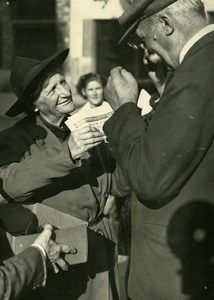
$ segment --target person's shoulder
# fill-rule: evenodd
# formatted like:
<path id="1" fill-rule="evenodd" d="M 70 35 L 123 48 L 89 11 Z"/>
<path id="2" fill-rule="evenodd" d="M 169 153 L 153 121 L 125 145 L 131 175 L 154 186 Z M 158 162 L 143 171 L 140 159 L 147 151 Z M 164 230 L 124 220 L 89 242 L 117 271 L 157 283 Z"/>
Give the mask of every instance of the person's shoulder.
<path id="1" fill-rule="evenodd" d="M 9 134 L 13 132 L 14 134 L 14 130 L 23 126 L 23 119 L 18 118 L 14 118 L 0 117 L 0 133 L 1 135 L 5 135 Z"/>
<path id="2" fill-rule="evenodd" d="M 0 143 L 6 140 L 11 141 L 16 141 L 19 143 L 22 139 L 22 135 L 23 137 L 23 138 L 29 134 L 29 130 L 34 126 L 35 122 L 32 120 L 30 120 L 28 116 L 25 116 L 25 117 L 15 120 L 17 121 L 12 122 L 8 122 L 7 126 L 3 127 L 5 128 L 1 130 L 1 127 L 0 130 Z"/>

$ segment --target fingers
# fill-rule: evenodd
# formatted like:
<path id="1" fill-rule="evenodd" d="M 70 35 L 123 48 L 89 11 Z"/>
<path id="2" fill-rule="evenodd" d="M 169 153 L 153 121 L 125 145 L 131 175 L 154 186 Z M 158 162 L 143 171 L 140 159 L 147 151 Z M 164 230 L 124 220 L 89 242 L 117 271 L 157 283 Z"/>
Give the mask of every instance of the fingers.
<path id="1" fill-rule="evenodd" d="M 92 146 L 97 143 L 101 143 L 104 139 L 104 133 L 99 131 L 97 128 L 91 127 L 85 127 L 80 130 L 73 132 L 73 136 L 75 144 L 79 147 L 83 147 L 84 148 L 85 146 L 92 145 Z"/>
<path id="2" fill-rule="evenodd" d="M 83 140 L 94 139 L 99 138 L 100 140 L 103 139 L 104 134 L 101 132 L 96 132 L 90 131 L 90 132 L 83 134 L 82 133 L 82 138 Z"/>
<path id="3" fill-rule="evenodd" d="M 131 82 L 135 81 L 135 79 L 132 74 L 121 67 L 117 67 L 111 70 L 110 82 L 109 82 L 110 84 L 112 79 L 112 83 L 113 81 L 115 85 L 120 84 L 121 84 L 121 81 Z"/>
<path id="4" fill-rule="evenodd" d="M 69 265 L 66 261 L 61 258 L 59 258 L 56 263 L 63 271 L 67 271 L 69 267 Z M 54 265 L 56 266 L 55 263 Z"/>
<path id="5" fill-rule="evenodd" d="M 46 252 L 46 249 L 51 237 L 53 229 L 53 226 L 47 223 L 46 222 L 43 226 L 42 224 L 43 230 L 42 232 L 35 241 L 34 243 L 38 244 L 44 248 Z"/>
<path id="6" fill-rule="evenodd" d="M 74 138 L 75 137 L 81 137 L 81 139 L 89 139 L 95 137 L 95 138 L 98 137 L 103 137 L 104 135 L 104 133 L 99 130 L 100 129 L 93 127 L 88 126 L 84 127 L 80 129 L 73 131 Z"/>
<path id="7" fill-rule="evenodd" d="M 74 249 L 71 249 L 71 247 L 67 245 L 60 245 L 60 251 L 64 253 L 72 253 L 70 252 Z"/>
<path id="8" fill-rule="evenodd" d="M 134 80 L 135 80 L 133 76 L 130 72 L 128 72 L 124 69 L 122 69 L 121 72 L 122 77 L 128 82 L 130 82 Z"/>
<path id="9" fill-rule="evenodd" d="M 68 254 L 75 254 L 77 253 L 77 249 L 75 247 L 71 247 L 67 245 L 65 245 L 57 244 L 56 242 L 52 241 L 51 248 L 51 253 L 49 253 L 48 257 L 52 267 L 55 273 L 58 273 L 59 271 L 59 267 L 58 269 L 57 264 L 63 271 L 67 271 L 69 267 L 69 265 L 66 261 L 66 260 L 59 256 L 63 253 Z"/>
<path id="10" fill-rule="evenodd" d="M 84 134 L 92 131 L 95 132 L 100 132 L 99 129 L 95 128 L 95 127 L 86 126 L 82 128 L 81 128 L 75 131 L 78 132 L 80 133 L 78 134 Z"/>
<path id="11" fill-rule="evenodd" d="M 53 266 L 54 273 L 58 273 L 59 271 L 59 270 L 55 263 L 52 263 L 52 268 Z"/>
<path id="12" fill-rule="evenodd" d="M 122 78 L 121 74 L 122 68 L 123 67 L 117 67 L 113 69 L 112 69 L 110 74 L 109 83 L 108 81 L 109 85 L 113 83 L 111 82 L 115 82 L 115 84 L 119 83 Z"/>

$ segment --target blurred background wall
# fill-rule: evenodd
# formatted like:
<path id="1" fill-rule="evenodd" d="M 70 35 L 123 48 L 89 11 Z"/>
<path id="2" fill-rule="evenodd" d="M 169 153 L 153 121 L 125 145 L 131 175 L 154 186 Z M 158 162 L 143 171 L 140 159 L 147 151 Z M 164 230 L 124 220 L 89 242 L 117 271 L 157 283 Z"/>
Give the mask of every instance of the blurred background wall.
<path id="1" fill-rule="evenodd" d="M 75 86 L 80 75 L 89 72 L 94 71 L 99 73 L 107 79 L 112 68 L 117 65 L 121 65 L 130 71 L 137 79 L 140 86 L 150 88 L 144 68 L 142 66 L 140 52 L 134 51 L 127 46 L 118 47 L 118 41 L 123 34 L 123 30 L 118 23 L 118 18 L 133 0 L 0 0 L 0 107 L 0 115 L 3 115 L 5 111 L 11 104 L 15 98 L 11 92 L 11 88 L 9 82 L 9 77 L 12 60 L 17 55 L 27 56 L 40 59 L 43 59 L 57 51 L 66 48 L 70 48 L 70 53 L 65 65 L 66 77 L 71 86 L 75 95 Z M 208 13 L 211 22 L 214 22 L 214 0 L 204 0 Z M 77 95 L 74 98 L 77 104 L 81 106 L 83 102 Z"/>

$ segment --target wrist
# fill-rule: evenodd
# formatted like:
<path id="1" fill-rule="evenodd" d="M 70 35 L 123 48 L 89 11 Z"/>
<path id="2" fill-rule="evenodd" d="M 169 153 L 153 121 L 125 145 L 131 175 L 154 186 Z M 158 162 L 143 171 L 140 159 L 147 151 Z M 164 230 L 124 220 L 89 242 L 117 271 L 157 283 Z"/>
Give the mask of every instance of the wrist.
<path id="1" fill-rule="evenodd" d="M 46 252 L 44 248 L 39 244 L 35 243 L 34 243 L 30 246 L 33 247 L 34 247 L 38 249 L 38 251 L 39 249 L 41 253 L 42 253 L 45 258 L 46 258 Z"/>

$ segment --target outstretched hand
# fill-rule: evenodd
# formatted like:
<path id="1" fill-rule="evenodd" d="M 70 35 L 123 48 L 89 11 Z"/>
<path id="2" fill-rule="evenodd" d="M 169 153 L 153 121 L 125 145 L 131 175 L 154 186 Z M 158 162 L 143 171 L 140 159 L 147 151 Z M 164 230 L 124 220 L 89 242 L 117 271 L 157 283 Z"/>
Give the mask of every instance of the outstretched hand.
<path id="1" fill-rule="evenodd" d="M 136 103 L 138 98 L 138 87 L 137 82 L 130 72 L 127 71 L 121 67 L 117 67 L 113 69 L 112 69 L 105 89 L 104 92 L 104 96 L 105 100 L 109 103 L 114 111 L 124 104 L 130 102 Z"/>
<path id="2" fill-rule="evenodd" d="M 64 271 L 68 270 L 68 263 L 60 256 L 62 253 L 66 254 L 70 253 L 71 254 L 75 254 L 76 252 L 76 248 L 70 247 L 66 245 L 62 245 L 58 244 L 52 240 L 51 241 L 51 237 L 53 230 L 53 226 L 47 223 L 46 223 L 41 227 L 43 227 L 43 231 L 42 232 L 35 241 L 34 244 L 39 245 L 44 249 L 47 255 L 49 261 L 54 270 L 55 273 L 58 273 L 59 269 L 58 266 Z"/>

